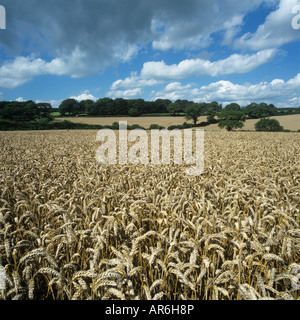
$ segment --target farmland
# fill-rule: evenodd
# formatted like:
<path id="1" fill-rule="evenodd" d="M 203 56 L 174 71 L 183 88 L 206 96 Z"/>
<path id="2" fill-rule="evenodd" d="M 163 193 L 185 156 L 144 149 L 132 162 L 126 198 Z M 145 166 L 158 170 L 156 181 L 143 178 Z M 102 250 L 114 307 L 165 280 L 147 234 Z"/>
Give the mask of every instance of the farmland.
<path id="1" fill-rule="evenodd" d="M 114 122 L 127 121 L 129 125 L 138 124 L 143 127 L 148 128 L 152 124 L 159 124 L 157 125 L 168 127 L 172 125 L 181 125 L 185 122 L 192 123 L 192 121 L 188 121 L 183 117 L 136 117 L 138 118 L 130 117 L 93 117 L 84 117 L 80 118 L 72 117 L 67 117 L 65 118 L 57 118 L 57 122 L 58 121 L 68 120 L 75 123 L 97 124 L 104 125 L 110 125 Z M 278 120 L 283 127 L 288 130 L 295 131 L 300 130 L 300 114 L 293 114 L 295 115 L 276 116 L 270 118 Z M 259 119 L 250 119 L 245 122 L 245 127 L 241 130 L 251 131 L 255 131 L 255 123 L 259 121 Z M 221 130 L 217 124 L 212 124 L 204 128 L 209 131 Z M 207 121 L 207 117 L 203 116 L 199 118 L 198 123 Z"/>
<path id="2" fill-rule="evenodd" d="M 300 249 L 300 184 L 299 161 L 300 133 L 270 133 L 207 131 L 205 135 L 205 172 L 199 176 L 186 176 L 184 165 L 101 165 L 96 162 L 96 131 L 39 131 L 33 132 L 0 132 L 1 157 L 0 178 L 0 264 L 5 271 L 5 288 L 0 288 L 0 299 L 105 299 L 148 299 L 172 299 L 179 300 L 214 299 L 245 300 L 262 299 L 299 299 Z M 164 118 L 159 119 L 131 118 L 132 123 L 143 125 L 142 120 L 167 126 L 171 120 Z M 99 124 L 112 123 L 111 119 L 103 118 Z M 281 124 L 288 128 L 280 116 Z M 178 118 L 179 124 L 184 123 L 183 119 Z"/>

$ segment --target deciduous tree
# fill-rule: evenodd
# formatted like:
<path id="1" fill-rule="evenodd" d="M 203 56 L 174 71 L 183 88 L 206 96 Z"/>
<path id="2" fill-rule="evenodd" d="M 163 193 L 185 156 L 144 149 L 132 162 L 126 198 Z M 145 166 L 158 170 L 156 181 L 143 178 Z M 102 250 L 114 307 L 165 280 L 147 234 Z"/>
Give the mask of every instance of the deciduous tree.
<path id="1" fill-rule="evenodd" d="M 246 115 L 239 111 L 224 111 L 219 114 L 219 117 L 221 120 L 218 125 L 221 129 L 226 128 L 228 132 L 229 131 L 231 131 L 234 129 L 244 128 L 244 123 L 242 123 L 246 121 Z"/>

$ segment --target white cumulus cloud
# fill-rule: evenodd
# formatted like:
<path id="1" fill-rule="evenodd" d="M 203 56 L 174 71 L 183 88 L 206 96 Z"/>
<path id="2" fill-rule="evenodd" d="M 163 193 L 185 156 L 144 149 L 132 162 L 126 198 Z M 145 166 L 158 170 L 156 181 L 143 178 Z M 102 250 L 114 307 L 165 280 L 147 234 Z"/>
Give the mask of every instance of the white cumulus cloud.
<path id="1" fill-rule="evenodd" d="M 145 62 L 139 76 L 136 72 L 132 72 L 130 76 L 124 79 L 120 79 L 114 82 L 111 86 L 108 95 L 114 97 L 138 97 L 139 94 L 143 93 L 142 88 L 151 87 L 165 83 L 167 81 L 173 81 L 169 86 L 179 85 L 175 80 L 185 79 L 191 77 L 198 77 L 211 76 L 211 77 L 234 74 L 246 73 L 253 70 L 261 65 L 271 61 L 275 56 L 277 52 L 275 49 L 267 49 L 251 55 L 246 55 L 234 54 L 225 59 L 212 62 L 208 60 L 200 59 L 190 59 L 182 61 L 178 64 L 168 65 L 163 61 L 155 62 Z M 170 96 L 168 99 L 175 99 Z"/>
<path id="2" fill-rule="evenodd" d="M 84 63 L 85 54 L 77 48 L 68 56 L 63 56 L 60 58 L 56 58 L 48 62 L 40 58 L 36 58 L 34 55 L 26 56 L 17 56 L 13 61 L 5 61 L 0 68 L 0 87 L 9 88 L 14 88 L 32 80 L 34 77 L 47 74 L 60 76 L 63 75 L 68 75 L 73 78 L 77 78 L 86 74 L 86 69 Z"/>
<path id="3" fill-rule="evenodd" d="M 300 34 L 299 30 L 295 30 L 292 26 L 292 21 L 295 15 L 292 11 L 293 7 L 300 4 L 299 0 L 281 0 L 276 10 L 270 13 L 267 17 L 264 23 L 260 25 L 254 33 L 247 33 L 238 39 L 235 40 L 234 44 L 235 48 L 248 48 L 254 50 L 260 50 L 270 48 L 277 48 L 287 43 L 300 40 Z"/>
<path id="4" fill-rule="evenodd" d="M 182 86 L 180 82 L 170 83 L 163 90 L 156 92 L 152 90 L 152 99 L 159 99 L 157 98 L 174 100 L 181 99 L 186 99 L 198 102 L 206 102 L 217 101 L 225 105 L 232 102 L 236 102 L 243 106 L 244 106 L 254 101 L 272 103 L 279 107 L 298 107 L 300 99 L 299 91 L 300 83 L 300 72 L 297 76 L 285 82 L 283 79 L 275 79 L 270 82 L 263 82 L 255 84 L 236 84 L 229 81 L 223 80 L 211 83 L 205 86 L 197 87 L 191 84 Z"/>
<path id="5" fill-rule="evenodd" d="M 130 89 L 140 88 L 149 87 L 160 84 L 163 82 L 155 79 L 142 79 L 142 78 L 138 76 L 136 72 L 132 72 L 134 73 L 131 73 L 130 77 L 125 78 L 124 80 L 120 79 L 114 82 L 111 86 L 111 90 Z"/>
<path id="6" fill-rule="evenodd" d="M 82 93 L 77 96 L 71 96 L 70 99 L 74 99 L 80 102 L 80 101 L 87 100 L 91 100 L 95 101 L 98 99 L 95 96 L 91 94 L 87 91 Z"/>
<path id="7" fill-rule="evenodd" d="M 154 62 L 145 62 L 141 73 L 141 78 L 145 79 L 166 80 L 178 80 L 190 77 L 216 76 L 245 73 L 249 72 L 266 63 L 271 61 L 275 56 L 277 51 L 273 49 L 260 51 L 255 54 L 249 55 L 234 54 L 225 59 L 212 62 L 208 60 L 198 59 L 189 59 L 181 61 L 179 64 L 167 65 L 164 61 Z"/>
<path id="8" fill-rule="evenodd" d="M 116 98 L 133 99 L 138 98 L 144 94 L 143 90 L 140 88 L 134 88 L 136 89 L 118 90 L 112 90 L 107 93 L 107 97 L 108 96 L 112 98 Z"/>
<path id="9" fill-rule="evenodd" d="M 34 0 L 26 0 L 26 6 L 23 0 L 1 0 L 10 16 L 9 25 L 5 33 L 1 33 L 0 48 L 16 57 L 14 61 L 4 62 L 0 68 L 0 87 L 13 88 L 23 84 L 42 74 L 59 75 L 67 75 L 73 77 L 82 77 L 94 74 L 110 66 L 129 61 L 138 55 L 143 47 L 150 43 L 155 50 L 180 49 L 193 50 L 209 46 L 213 40 L 213 34 L 220 31 L 228 32 L 227 39 L 232 35 L 233 29 L 241 25 L 246 14 L 256 9 L 262 4 L 268 4 L 277 0 L 210 0 L 190 0 L 186 1 L 162 0 L 143 1 L 137 0 L 122 1 L 118 0 L 80 0 L 75 2 L 70 0 L 63 1 L 57 0 L 46 1 Z M 47 59 L 42 55 L 47 52 Z"/>

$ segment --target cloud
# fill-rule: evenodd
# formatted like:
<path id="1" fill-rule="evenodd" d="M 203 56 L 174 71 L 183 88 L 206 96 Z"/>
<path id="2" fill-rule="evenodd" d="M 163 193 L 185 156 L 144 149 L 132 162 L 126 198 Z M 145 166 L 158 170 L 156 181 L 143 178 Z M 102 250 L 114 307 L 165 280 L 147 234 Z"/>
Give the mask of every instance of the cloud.
<path id="1" fill-rule="evenodd" d="M 134 0 L 124 1 L 110 0 L 62 1 L 54 0 L 48 1 L 26 0 L 26 4 L 20 0 L 3 0 L 2 4 L 6 7 L 8 24 L 6 32 L 1 34 L 0 47 L 8 56 L 15 56 L 27 58 L 32 55 L 45 61 L 34 61 L 34 63 L 43 65 L 37 66 L 39 75 L 41 69 L 49 74 L 58 74 L 60 68 L 61 73 L 75 77 L 84 77 L 95 73 L 115 64 L 130 61 L 140 51 L 140 44 L 146 43 L 151 40 L 151 28 L 152 10 L 148 10 L 149 5 L 143 1 Z M 11 86 L 23 84 L 26 79 L 36 76 L 35 72 L 29 72 L 31 77 L 21 77 L 20 81 L 6 79 L 6 84 Z M 33 68 L 33 61 L 29 62 Z M 46 63 L 49 64 L 47 69 Z"/>
<path id="2" fill-rule="evenodd" d="M 164 91 L 158 92 L 152 91 L 151 94 L 154 100 L 157 99 L 168 99 L 174 101 L 178 100 L 179 99 L 186 99 L 186 97 L 191 97 L 193 92 L 192 85 L 188 84 L 184 86 L 179 82 L 171 82 L 162 90 Z"/>
<path id="3" fill-rule="evenodd" d="M 112 90 L 107 93 L 107 96 L 113 98 L 120 98 L 129 99 L 133 99 L 141 97 L 144 93 L 142 89 L 140 88 L 134 88 L 136 89 L 118 90 Z"/>
<path id="4" fill-rule="evenodd" d="M 287 43 L 295 41 L 300 40 L 300 34 L 299 30 L 294 30 L 292 26 L 292 19 L 294 18 L 295 14 L 292 13 L 292 9 L 295 5 L 299 4 L 299 0 L 280 0 L 278 7 L 268 15 L 264 23 L 259 26 L 255 33 L 245 33 L 241 38 L 234 40 L 234 47 L 238 49 L 243 48 L 243 49 L 248 48 L 254 50 L 259 50 L 271 48 L 277 48 Z"/>
<path id="5" fill-rule="evenodd" d="M 124 80 L 120 79 L 114 82 L 111 87 L 111 90 L 125 89 L 129 89 L 140 88 L 149 87 L 163 83 L 162 81 L 153 79 L 143 79 L 138 76 L 136 72 L 132 72 L 130 76 L 130 77 L 125 78 Z"/>
<path id="6" fill-rule="evenodd" d="M 87 0 L 83 1 L 59 0 L 44 1 L 36 0 L 26 0 L 26 4 L 21 0 L 2 0 L 1 4 L 5 6 L 7 14 L 7 30 L 1 34 L 0 47 L 8 55 L 17 56 L 16 61 L 4 64 L 1 68 L 3 73 L 6 67 L 13 67 L 21 63 L 23 68 L 20 76 L 6 74 L 0 82 L 0 86 L 12 88 L 21 85 L 42 74 L 61 75 L 68 75 L 72 77 L 84 77 L 105 69 L 110 66 L 129 61 L 135 57 L 146 44 L 151 43 L 155 50 L 179 49 L 198 49 L 211 45 L 213 33 L 221 30 L 230 32 L 241 24 L 246 13 L 257 8 L 263 3 L 269 3 L 271 0 L 222 0 L 190 0 L 186 1 L 162 0 L 145 1 L 135 0 L 122 1 L 118 0 Z M 32 59 L 32 55 L 37 58 Z"/>
<path id="7" fill-rule="evenodd" d="M 174 81 L 172 80 L 179 80 L 191 77 L 203 77 L 208 76 L 215 77 L 224 75 L 246 73 L 272 60 L 278 51 L 272 49 L 264 50 L 252 55 L 244 55 L 234 54 L 225 59 L 212 62 L 208 60 L 200 59 L 190 59 L 182 61 L 178 64 L 170 65 L 166 65 L 164 61 L 156 62 L 145 62 L 139 76 L 136 72 L 132 72 L 130 76 L 124 79 L 120 79 L 116 81 L 111 85 L 110 90 L 106 95 L 113 97 L 123 97 L 134 98 L 139 96 L 144 93 L 142 89 L 160 85 L 168 81 L 172 81 L 165 89 L 165 91 L 170 91 L 165 99 L 176 100 L 179 90 L 182 95 L 182 89 L 188 89 L 190 85 L 186 87 L 182 88 L 179 82 Z M 173 94 L 176 90 L 177 94 Z"/>
<path id="8" fill-rule="evenodd" d="M 26 100 L 22 97 L 20 97 L 15 100 L 18 102 L 25 102 Z"/>
<path id="9" fill-rule="evenodd" d="M 271 61 L 275 56 L 277 51 L 273 49 L 268 50 L 264 50 L 252 55 L 246 55 L 234 54 L 225 59 L 212 62 L 208 60 L 200 59 L 189 59 L 181 61 L 179 64 L 168 65 L 163 61 L 155 62 L 153 61 L 144 63 L 140 76 L 135 73 L 124 80 L 118 80 L 114 82 L 111 88 L 113 90 L 120 88 L 127 88 L 152 86 L 163 82 L 163 81 L 184 79 L 190 77 L 200 77 L 209 76 L 213 77 L 217 76 L 233 74 L 247 73 L 264 64 Z"/>
<path id="10" fill-rule="evenodd" d="M 300 100 L 299 92 L 300 80 L 300 72 L 297 76 L 291 79 L 286 82 L 281 79 L 275 79 L 270 82 L 263 82 L 256 84 L 235 84 L 229 81 L 222 80 L 217 82 L 212 83 L 206 86 L 202 86 L 198 88 L 194 85 L 190 84 L 182 86 L 180 82 L 175 82 L 168 84 L 163 90 L 156 92 L 152 90 L 152 99 L 171 99 L 169 100 L 186 99 L 198 102 L 206 102 L 217 101 L 225 105 L 232 102 L 236 102 L 243 106 L 244 106 L 254 101 L 272 103 L 279 107 L 298 107 Z"/>
<path id="11" fill-rule="evenodd" d="M 169 8 L 169 12 L 161 11 L 152 19 L 152 30 L 156 37 L 153 43 L 153 48 L 157 50 L 182 49 L 188 48 L 190 50 L 195 50 L 204 48 L 208 46 L 213 42 L 212 35 L 217 32 L 232 29 L 238 25 L 242 24 L 244 16 L 250 11 L 257 9 L 263 3 L 270 4 L 270 1 L 258 0 L 248 1 L 250 0 L 240 1 L 233 0 L 219 1 L 215 0 L 209 1 L 177 1 L 175 5 L 175 10 Z"/>
<path id="12" fill-rule="evenodd" d="M 26 82 L 31 80 L 35 76 L 39 74 L 41 69 L 44 64 L 44 61 L 40 59 L 34 59 L 27 57 L 28 58 L 22 57 L 17 57 L 14 61 L 10 62 L 6 62 L 1 66 L 0 71 L 0 86 L 7 88 L 13 88 L 25 83 Z"/>
<path id="13" fill-rule="evenodd" d="M 91 100 L 96 101 L 97 99 L 96 97 L 91 94 L 90 94 L 88 90 L 85 91 L 80 94 L 81 95 L 75 96 L 71 96 L 70 99 L 74 99 L 80 102 L 80 101 L 87 100 Z"/>
<path id="14" fill-rule="evenodd" d="M 155 86 L 164 83 L 164 81 L 153 79 L 143 79 L 139 76 L 138 76 L 136 72 L 132 72 L 130 76 L 130 77 L 125 78 L 124 80 L 120 79 L 116 81 L 111 85 L 110 90 L 106 95 L 112 98 L 125 98 L 132 99 L 141 97 L 144 93 L 143 88 Z"/>
<path id="15" fill-rule="evenodd" d="M 115 81 L 106 95 L 113 97 L 136 98 L 143 96 L 145 88 L 150 88 L 170 82 L 162 91 L 153 91 L 153 97 L 160 93 L 173 99 L 185 96 L 199 100 L 203 94 L 209 101 L 211 96 L 229 100 L 237 98 L 237 91 L 245 92 L 245 97 L 241 101 L 246 101 L 249 92 L 263 96 L 269 92 L 272 97 L 277 93 L 271 88 L 286 90 L 293 87 L 293 82 L 266 84 L 266 91 L 262 90 L 262 83 L 251 88 L 246 85 L 239 85 L 228 82 L 216 82 L 206 87 L 196 88 L 192 85 L 183 85 L 177 81 L 193 77 L 218 77 L 249 72 L 273 60 L 278 51 L 274 49 L 283 44 L 299 39 L 299 31 L 292 30 L 291 23 L 292 18 L 291 7 L 297 0 L 189 0 L 185 1 L 163 0 L 144 1 L 138 0 L 105 0 L 65 1 L 53 0 L 49 1 L 27 0 L 25 5 L 23 0 L 2 0 L 1 4 L 5 6 L 7 14 L 7 30 L 1 34 L 0 49 L 8 57 L 14 56 L 15 58 L 0 62 L 0 88 L 15 88 L 43 75 L 68 76 L 74 78 L 85 77 L 121 63 L 128 62 L 135 58 L 147 44 L 151 44 L 154 50 L 198 50 L 210 46 L 215 40 L 215 34 L 219 32 L 225 45 L 234 44 L 235 49 L 251 49 L 259 52 L 251 54 L 233 54 L 224 59 L 213 61 L 206 59 L 188 59 L 171 65 L 163 61 L 147 61 L 139 73 L 133 73 L 129 77 Z M 247 14 L 259 8 L 263 4 L 269 6 L 279 5 L 267 18 L 265 22 L 253 33 L 247 33 L 237 38 Z M 76 99 L 96 98 L 89 93 L 81 93 Z M 210 92 L 211 87 L 216 91 Z M 297 98 L 292 95 L 289 99 Z"/>
<path id="16" fill-rule="evenodd" d="M 26 57 L 20 56 L 16 57 L 13 61 L 5 61 L 0 68 L 0 87 L 9 88 L 14 88 L 32 80 L 34 77 L 47 74 L 60 76 L 63 75 L 68 75 L 73 78 L 77 78 L 85 75 L 86 69 L 82 62 L 82 58 L 84 57 L 84 53 L 77 48 L 68 56 L 63 56 L 60 58 L 56 58 L 48 62 L 40 58 L 37 58 L 32 55 Z"/>

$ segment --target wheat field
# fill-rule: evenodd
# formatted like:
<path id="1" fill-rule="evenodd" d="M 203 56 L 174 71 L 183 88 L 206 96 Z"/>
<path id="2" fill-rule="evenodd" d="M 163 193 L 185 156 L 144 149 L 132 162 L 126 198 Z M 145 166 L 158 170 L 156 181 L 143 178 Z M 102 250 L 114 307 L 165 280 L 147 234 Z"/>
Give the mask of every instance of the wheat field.
<path id="1" fill-rule="evenodd" d="M 201 176 L 186 176 L 184 165 L 101 165 L 96 162 L 96 131 L 46 131 L 42 132 L 0 132 L 1 157 L 0 178 L 0 264 L 5 272 L 5 286 L 0 289 L 0 299 L 110 300 L 114 299 L 131 300 L 213 300 L 300 299 L 300 182 L 300 133 L 205 132 L 205 170 Z"/>

